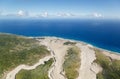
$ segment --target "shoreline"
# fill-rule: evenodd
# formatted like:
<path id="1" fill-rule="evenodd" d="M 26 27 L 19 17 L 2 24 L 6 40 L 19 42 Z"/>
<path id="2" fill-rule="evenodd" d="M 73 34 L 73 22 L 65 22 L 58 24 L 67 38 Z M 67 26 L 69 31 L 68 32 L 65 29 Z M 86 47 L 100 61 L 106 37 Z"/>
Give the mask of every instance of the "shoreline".
<path id="1" fill-rule="evenodd" d="M 108 52 L 112 54 L 115 54 L 120 55 L 120 52 L 107 49 L 103 48 L 100 47 L 92 44 L 88 42 L 83 41 L 70 38 L 61 37 L 57 36 L 31 36 L 21 35 L 17 34 L 9 33 L 0 32 L 0 34 L 5 34 L 12 35 L 10 34 L 15 35 L 29 38 L 56 38 L 65 40 L 69 40 L 70 41 L 82 43 L 87 45 L 98 49 L 104 51 Z"/>
<path id="2" fill-rule="evenodd" d="M 68 41 L 73 42 L 75 42 L 77 47 L 81 50 L 80 55 L 81 53 L 80 57 L 81 61 L 81 65 L 78 71 L 79 71 L 79 75 L 77 79 L 84 79 L 82 78 L 91 79 L 96 79 L 96 74 L 101 71 L 101 67 L 99 67 L 93 64 L 94 62 L 95 59 L 96 61 L 96 56 L 94 48 L 95 49 L 100 49 L 98 50 L 103 51 L 99 53 L 105 53 L 105 56 L 112 58 L 110 59 L 120 60 L 120 54 L 116 54 L 115 52 L 112 52 L 98 48 L 90 44 L 80 41 L 73 40 L 69 39 L 66 39 L 58 37 L 43 36 L 39 37 L 26 37 L 29 38 L 33 39 L 40 42 L 38 43 L 41 45 L 45 45 L 48 49 L 49 51 L 50 49 L 51 53 L 50 57 L 55 58 L 55 60 L 53 66 L 54 67 L 51 67 L 48 71 L 48 75 L 50 79 L 58 79 L 56 78 L 63 79 L 67 79 L 60 73 L 63 72 L 63 66 L 62 66 L 64 62 L 65 58 L 65 56 L 67 53 L 68 47 L 69 49 L 69 43 L 68 45 L 64 45 L 64 43 Z M 5 79 L 15 79 L 16 72 L 18 73 L 21 69 L 19 68 L 25 69 L 27 70 L 35 68 L 35 67 L 40 64 L 36 64 L 38 63 L 34 64 L 31 68 L 31 66 L 23 66 L 25 67 L 20 66 L 17 67 L 8 73 Z M 72 46 L 71 43 L 70 46 Z M 40 60 L 42 60 L 41 58 Z M 87 71 L 89 72 L 86 72 Z"/>
<path id="3" fill-rule="evenodd" d="M 65 38 L 61 37 L 53 36 L 37 36 L 33 37 L 35 36 L 31 37 L 32 36 L 29 37 L 28 35 L 28 38 L 53 38 L 65 40 L 75 42 L 84 44 L 89 46 L 90 47 L 98 49 L 102 51 L 108 52 L 108 53 L 120 55 L 120 52 L 117 52 L 106 49 L 98 47 L 94 45 L 87 42 L 82 41 L 78 40 Z"/>

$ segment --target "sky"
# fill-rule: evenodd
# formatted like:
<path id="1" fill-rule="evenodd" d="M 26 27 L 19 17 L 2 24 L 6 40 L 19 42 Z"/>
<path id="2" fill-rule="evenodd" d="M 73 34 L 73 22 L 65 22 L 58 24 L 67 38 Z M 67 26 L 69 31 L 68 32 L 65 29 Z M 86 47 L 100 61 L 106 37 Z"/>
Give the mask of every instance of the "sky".
<path id="1" fill-rule="evenodd" d="M 102 18 L 100 17 L 105 18 L 120 18 L 120 0 L 0 0 L 0 17 L 12 17 L 16 16 L 23 17 L 49 17 L 47 16 L 52 17 L 77 17 L 82 18 L 91 17 Z"/>

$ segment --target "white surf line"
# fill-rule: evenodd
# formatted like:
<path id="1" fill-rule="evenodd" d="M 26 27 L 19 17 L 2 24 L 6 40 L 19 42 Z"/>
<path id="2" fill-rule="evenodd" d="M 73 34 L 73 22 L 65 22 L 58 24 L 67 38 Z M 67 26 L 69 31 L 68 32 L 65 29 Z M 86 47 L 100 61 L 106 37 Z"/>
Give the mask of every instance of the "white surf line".
<path id="1" fill-rule="evenodd" d="M 21 70 L 23 69 L 27 70 L 31 70 L 36 68 L 38 66 L 42 64 L 44 64 L 44 62 L 49 60 L 49 59 L 54 57 L 50 56 L 47 56 L 43 58 L 39 60 L 40 61 L 32 66 L 24 65 L 20 65 L 13 70 L 7 74 L 6 79 L 15 79 L 16 74 Z"/>
<path id="2" fill-rule="evenodd" d="M 95 52 L 92 50 L 87 46 L 86 45 L 84 46 L 80 44 L 77 44 L 77 45 L 81 50 L 81 65 L 79 71 L 79 77 L 76 79 L 96 79 L 96 75 L 92 70 L 91 72 L 91 68 L 93 61 L 97 58 L 95 56 Z"/>

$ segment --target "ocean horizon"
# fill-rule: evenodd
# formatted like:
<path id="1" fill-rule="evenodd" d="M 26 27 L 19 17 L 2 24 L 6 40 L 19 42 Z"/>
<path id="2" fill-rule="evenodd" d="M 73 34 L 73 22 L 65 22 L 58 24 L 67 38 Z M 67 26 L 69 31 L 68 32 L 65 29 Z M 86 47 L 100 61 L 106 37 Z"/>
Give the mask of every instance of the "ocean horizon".
<path id="1" fill-rule="evenodd" d="M 27 36 L 31 37 L 48 36 L 53 36 L 62 38 L 75 40 L 80 41 L 84 41 L 82 42 L 88 43 L 99 48 L 105 49 L 106 50 L 120 53 L 120 20 L 102 20 L 98 19 L 90 20 L 92 19 L 87 20 L 75 19 L 43 19 L 45 20 L 40 19 L 34 20 L 36 19 L 27 20 L 29 19 L 16 19 L 18 20 L 15 19 L 11 20 L 0 20 L 0 32 L 3 33 L 9 33 L 19 35 Z"/>

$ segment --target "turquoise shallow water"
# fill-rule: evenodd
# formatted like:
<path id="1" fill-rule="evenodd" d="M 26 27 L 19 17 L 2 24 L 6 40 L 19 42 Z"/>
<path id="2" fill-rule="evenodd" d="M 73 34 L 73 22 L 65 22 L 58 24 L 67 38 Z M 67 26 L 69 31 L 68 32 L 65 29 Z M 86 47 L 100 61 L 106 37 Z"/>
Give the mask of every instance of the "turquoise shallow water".
<path id="1" fill-rule="evenodd" d="M 60 19 L 47 20 L 25 20 L 21 19 L 23 20 L 0 20 L 0 32 L 9 33 L 11 33 L 20 35 L 31 36 L 55 36 L 64 38 L 77 40 L 86 42 L 98 47 L 112 51 L 120 53 L 120 21 L 118 20 L 85 20 L 75 19 L 67 20 L 69 19 L 64 20 Z"/>

